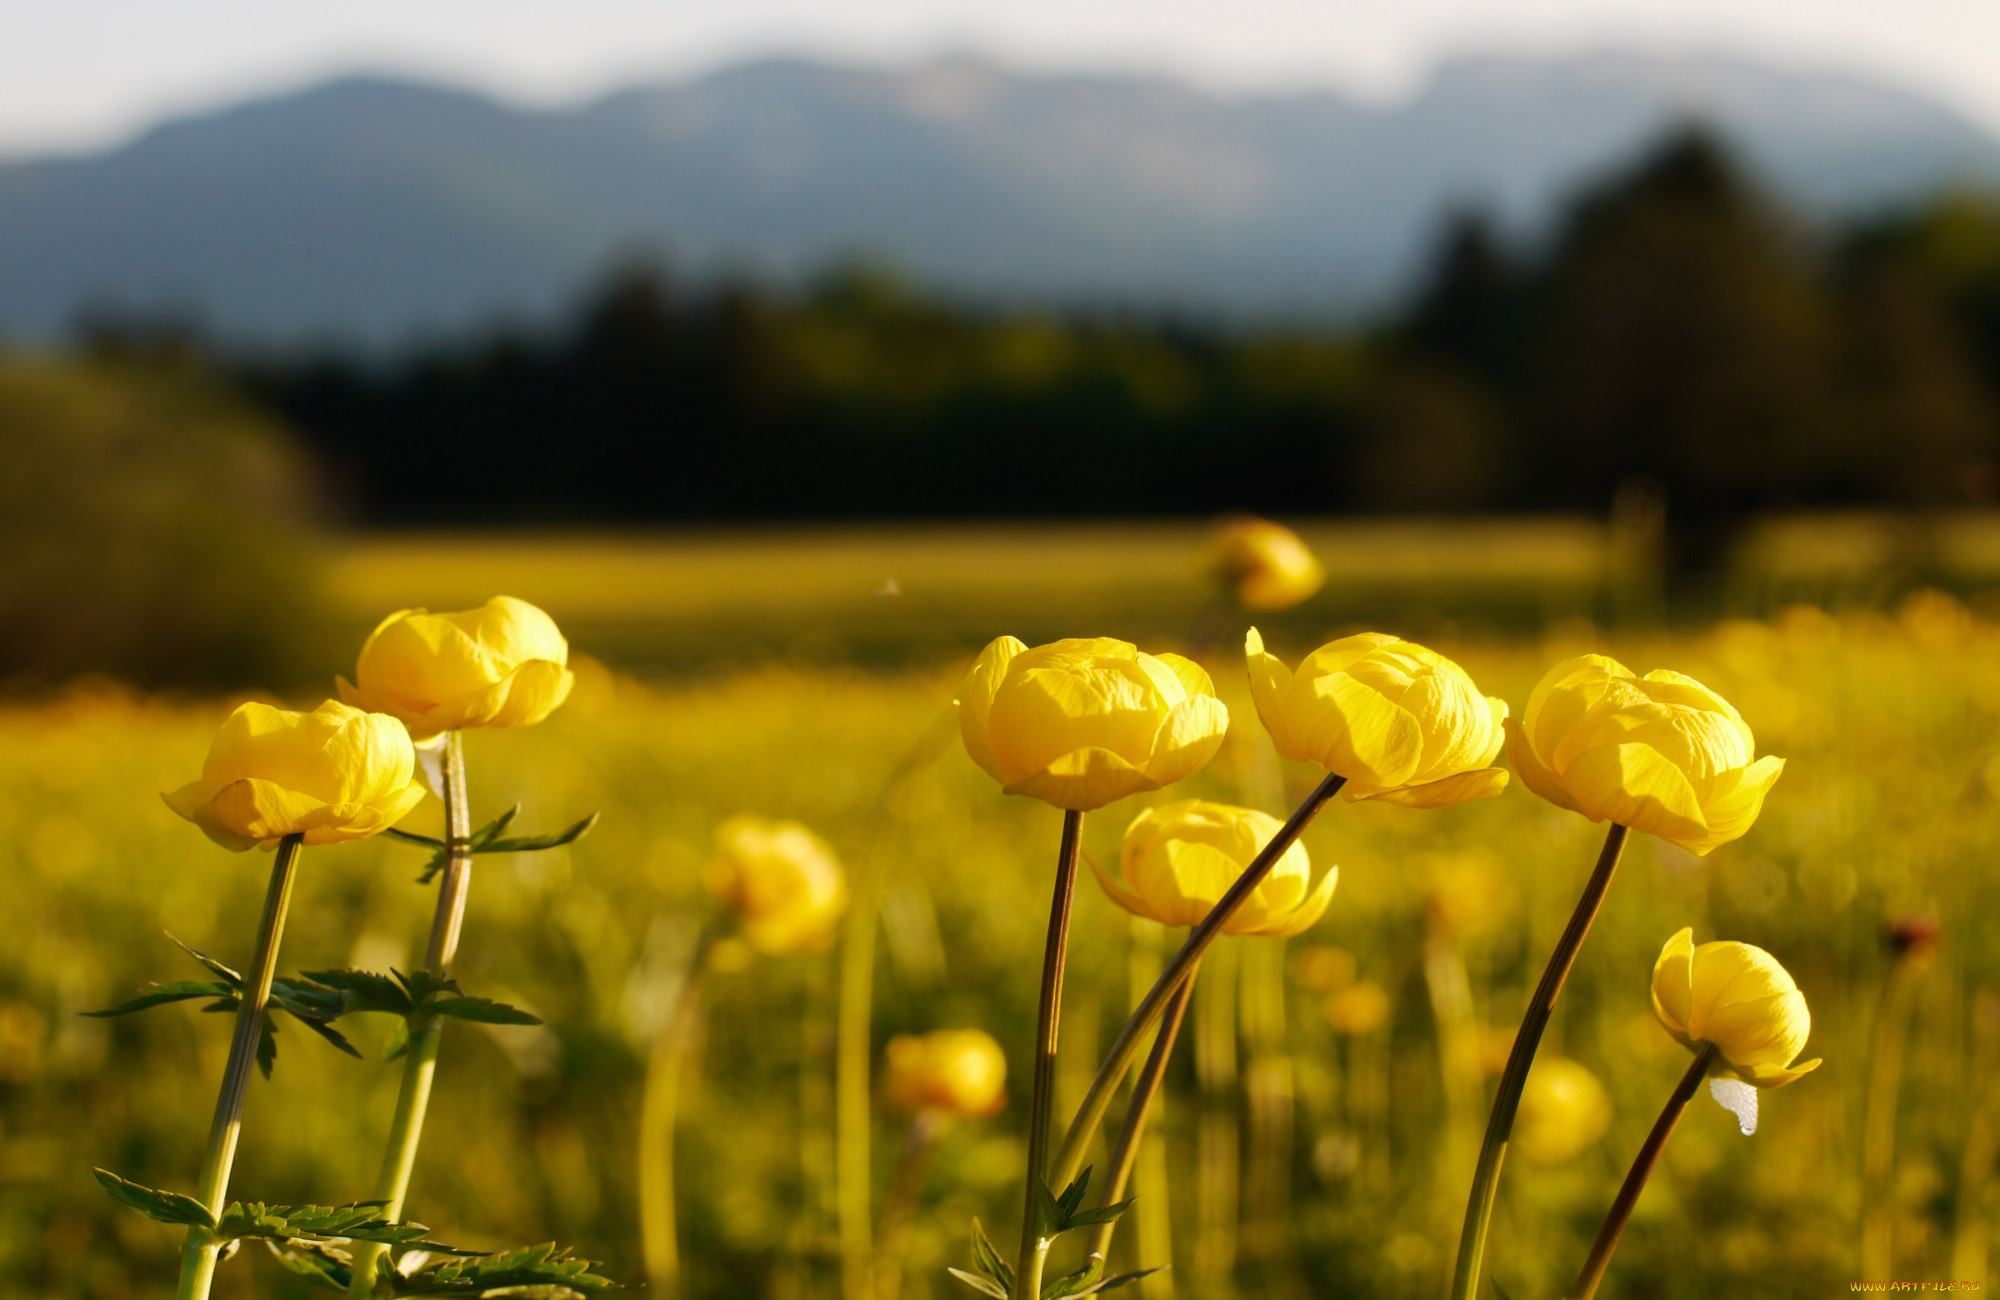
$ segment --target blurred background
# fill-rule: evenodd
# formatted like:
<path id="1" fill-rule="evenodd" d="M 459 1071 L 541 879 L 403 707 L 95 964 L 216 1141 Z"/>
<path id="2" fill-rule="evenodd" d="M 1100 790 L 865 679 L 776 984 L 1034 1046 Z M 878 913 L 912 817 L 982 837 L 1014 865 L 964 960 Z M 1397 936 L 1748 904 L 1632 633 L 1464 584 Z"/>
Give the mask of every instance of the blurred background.
<path id="1" fill-rule="evenodd" d="M 866 6 L 363 3 L 316 15 L 206 0 L 152 10 L 93 0 L 10 16 L 0 79 L 0 900 L 26 923 L 0 957 L 0 1276 L 9 1295 L 158 1295 L 175 1268 L 172 1234 L 116 1207 L 88 1177 L 93 1164 L 169 1188 L 192 1182 L 226 1038 L 186 1006 L 110 1023 L 77 1015 L 192 971 L 160 931 L 241 962 L 254 918 L 256 864 L 224 857 L 154 798 L 193 777 L 216 722 L 246 693 L 310 707 L 385 613 L 519 595 L 554 614 L 579 656 L 577 698 L 543 727 L 468 743 L 476 816 L 522 799 L 533 830 L 605 814 L 571 850 L 484 860 L 465 948 L 467 988 L 534 1007 L 548 1027 L 456 1031 L 410 1209 L 447 1239 L 490 1248 L 556 1237 L 638 1279 L 632 1145 L 649 1047 L 710 902 L 700 884 L 714 825 L 738 811 L 803 819 L 886 887 L 872 1039 L 949 1025 L 993 1031 L 1016 1069 L 1013 1105 L 946 1134 L 910 1232 L 905 1297 L 952 1295 L 973 1214 L 1010 1239 L 1054 813 L 999 796 L 951 739 L 948 702 L 971 655 L 993 636 L 1107 635 L 1206 652 L 1236 725 L 1217 767 L 1176 790 L 1284 811 L 1309 780 L 1269 752 L 1231 650 L 1247 622 L 1201 567 L 1211 518 L 1248 510 L 1291 523 L 1328 569 L 1315 595 L 1257 621 L 1286 655 L 1366 626 L 1435 644 L 1518 709 L 1546 666 L 1588 648 L 1694 674 L 1729 696 L 1788 769 L 1756 831 L 1707 859 L 1636 845 L 1544 1047 L 1591 1071 L 1609 1104 L 1557 1120 L 1576 1140 L 1510 1159 L 1491 1268 L 1513 1297 L 1558 1295 L 1682 1062 L 1646 1009 L 1652 957 L 1678 927 L 1767 946 L 1800 978 L 1827 1066 L 1767 1102 L 1755 1138 L 1700 1101 L 1641 1206 L 1609 1284 L 1630 1296 L 1815 1295 L 1862 1277 L 1859 1240 L 1887 1241 L 1893 1278 L 1987 1278 L 2000 1132 L 2000 976 L 1993 807 L 2000 775 L 2000 19 L 1974 0 L 1774 7 L 1636 0 L 1424 0 L 1395 7 L 875 0 Z M 1342 877 L 1328 918 L 1290 943 L 1230 940 L 1209 971 L 1158 1125 L 1147 1223 L 1119 1237 L 1154 1297 L 1441 1294 L 1495 1065 L 1593 855 L 1594 830 L 1519 790 L 1462 811 L 1334 808 L 1307 841 Z M 719 973 L 684 1109 L 679 1194 L 693 1296 L 842 1296 L 832 1156 L 833 953 Z M 238 1192 L 270 1201 L 350 1199 L 366 1186 L 396 1085 L 380 1032 L 353 1063 L 297 1032 L 252 1100 Z M 372 842 L 314 854 L 284 967 L 418 961 L 429 903 L 415 851 Z M 1164 944 L 1083 886 L 1063 1083 L 1076 1096 Z M 271 1259 L 247 1253 L 224 1270 L 227 1295 L 306 1295 Z M 877 1110 L 873 1203 L 885 1197 L 906 1119 Z M 1085 845 L 1106 861 L 1138 799 L 1089 819 Z"/>

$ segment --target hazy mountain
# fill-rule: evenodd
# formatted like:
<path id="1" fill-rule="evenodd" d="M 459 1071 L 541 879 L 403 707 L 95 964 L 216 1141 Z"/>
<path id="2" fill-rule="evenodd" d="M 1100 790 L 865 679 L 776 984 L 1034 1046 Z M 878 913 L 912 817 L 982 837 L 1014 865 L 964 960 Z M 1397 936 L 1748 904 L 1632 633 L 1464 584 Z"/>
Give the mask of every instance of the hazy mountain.
<path id="1" fill-rule="evenodd" d="M 1909 198 L 1943 184 L 2000 178 L 2000 143 L 1953 111 L 1916 95 L 1842 75 L 1786 72 L 1730 59 L 1602 55 L 1561 59 L 1479 58 L 1447 63 L 1407 102 L 1381 109 L 1330 92 L 1220 98 L 1169 80 L 1136 76 L 1020 76 L 968 59 L 891 72 L 766 60 L 671 84 L 637 87 L 573 109 L 523 112 L 465 92 L 354 78 L 163 125 L 107 153 L 0 165 L 0 328 L 32 336 L 62 329 L 83 303 L 196 308 L 228 335 L 356 334 L 379 339 L 511 313 L 547 314 L 622 255 L 660 253 L 698 275 L 733 265 L 790 277 L 851 254 L 881 257 L 925 282 L 965 293 L 1290 312 L 1355 311 L 1404 284 L 1449 204 L 1483 202 L 1530 231 L 1576 182 L 1692 112 L 1721 127 L 1765 179 L 1806 210 L 1832 214 Z"/>

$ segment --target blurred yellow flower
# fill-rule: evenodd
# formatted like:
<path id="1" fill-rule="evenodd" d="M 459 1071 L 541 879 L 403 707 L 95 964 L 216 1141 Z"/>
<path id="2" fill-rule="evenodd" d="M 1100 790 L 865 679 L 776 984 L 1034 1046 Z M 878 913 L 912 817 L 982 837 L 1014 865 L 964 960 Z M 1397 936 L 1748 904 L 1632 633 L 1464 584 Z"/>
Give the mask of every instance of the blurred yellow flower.
<path id="1" fill-rule="evenodd" d="M 849 901 L 844 874 L 829 844 L 801 824 L 744 815 L 727 819 L 715 832 L 716 855 L 708 870 L 708 888 L 739 915 L 743 937 L 755 948 L 771 956 L 822 950 L 832 942 L 835 924 Z"/>
<path id="2" fill-rule="evenodd" d="M 354 684 L 338 678 L 340 695 L 348 704 L 400 718 L 419 742 L 443 732 L 467 727 L 527 725 L 541 721 L 568 696 L 572 686 L 567 644 L 548 614 L 524 601 L 501 595 L 474 610 L 437 614 L 416 608 L 392 614 L 375 629 L 360 651 Z"/>
<path id="3" fill-rule="evenodd" d="M 1363 979 L 1347 985 L 1331 994 L 1324 1005 L 1329 1024 L 1338 1032 L 1351 1035 L 1362 1035 L 1374 1031 L 1387 1021 L 1390 1009 L 1390 1001 L 1386 990 L 1373 980 Z"/>
<path id="4" fill-rule="evenodd" d="M 1701 855 L 1746 833 L 1759 815 L 1766 793 L 1783 770 L 1784 760 L 1772 756 L 1754 760 L 1753 734 L 1736 709 L 1714 692 L 1682 674 L 1658 669 L 1639 678 L 1615 660 L 1589 653 L 1557 665 L 1537 685 L 1520 720 L 1506 723 L 1510 760 L 1524 783 L 1541 797 L 1596 821 L 1608 820 L 1652 834 Z"/>
<path id="5" fill-rule="evenodd" d="M 939 1030 L 923 1035 L 897 1035 L 888 1042 L 885 1096 L 892 1105 L 911 1111 L 940 1110 L 967 1117 L 985 1117 L 996 1113 L 1006 1105 L 1005 1086 L 1006 1062 L 998 1042 L 981 1030 Z"/>
<path id="6" fill-rule="evenodd" d="M 969 756 L 1010 793 L 1034 796 L 1061 808 L 1082 811 L 1098 808 L 1126 795 L 1157 789 L 1193 774 L 1215 757 L 1227 729 L 1227 712 L 1204 669 L 1179 655 L 1146 655 L 1127 642 L 1106 638 L 1061 640 L 1032 650 L 1012 636 L 995 640 L 982 653 L 960 686 L 957 700 L 962 736 Z"/>
<path id="7" fill-rule="evenodd" d="M 1818 1058 L 1797 1066 L 1790 1065 L 1810 1036 L 1810 1017 L 1806 1002 L 1789 973 L 1765 950 L 1741 942 L 1723 941 L 1693 945 L 1691 928 L 1683 928 L 1667 942 L 1654 968 L 1651 1004 L 1657 1019 L 1677 1041 L 1695 1051 L 1701 1043 L 1713 1043 L 1723 1064 L 1718 1070 L 1760 1088 L 1784 1086 L 1820 1065 Z"/>
<path id="8" fill-rule="evenodd" d="M 1418 808 L 1443 807 L 1497 794 L 1507 783 L 1508 773 L 1491 765 L 1502 746 L 1506 703 L 1483 695 L 1459 665 L 1427 648 L 1380 633 L 1356 634 L 1319 647 L 1294 672 L 1265 650 L 1259 631 L 1252 627 L 1246 637 L 1246 655 L 1256 708 L 1281 756 L 1318 765 L 1348 779 L 1342 792 L 1349 801 L 1372 799 Z"/>
<path id="9" fill-rule="evenodd" d="M 1169 926 L 1191 926 L 1200 922 L 1283 825 L 1278 819 L 1258 811 L 1200 800 L 1183 800 L 1142 812 L 1127 828 L 1121 849 L 1120 882 L 1092 859 L 1091 865 L 1107 895 L 1128 911 Z M 1287 937 L 1302 933 L 1323 915 L 1334 890 L 1338 869 L 1328 869 L 1316 888 L 1311 885 L 1309 860 L 1304 845 L 1294 842 L 1279 858 L 1268 875 L 1222 928 L 1224 934 Z"/>
<path id="10" fill-rule="evenodd" d="M 224 722 L 210 748 L 201 779 L 161 797 L 173 811 L 196 824 L 214 841 L 236 852 L 260 845 L 272 849 L 285 834 L 303 833 L 305 844 L 324 844 L 365 837 L 388 828 L 410 812 L 423 797 L 423 787 L 411 781 L 416 757 L 407 731 L 400 720 L 328 700 L 311 712 L 292 712 L 256 702 L 243 703 Z"/>
<path id="11" fill-rule="evenodd" d="M 1207 569 L 1217 580 L 1231 588 L 1240 604 L 1251 610 L 1276 611 L 1292 607 L 1311 597 L 1324 583 L 1325 568 L 1295 532 L 1276 523 L 1252 516 L 1236 515 L 1217 521 L 1207 549 Z"/>
<path id="12" fill-rule="evenodd" d="M 1538 1060 L 1530 1071 L 1521 1095 L 1511 1139 L 1512 1148 L 1536 1163 L 1551 1164 L 1566 1162 L 1598 1140 L 1608 1128 L 1612 1115 L 1612 1104 L 1603 1086 L 1587 1068 L 1568 1058 L 1548 1057 Z"/>

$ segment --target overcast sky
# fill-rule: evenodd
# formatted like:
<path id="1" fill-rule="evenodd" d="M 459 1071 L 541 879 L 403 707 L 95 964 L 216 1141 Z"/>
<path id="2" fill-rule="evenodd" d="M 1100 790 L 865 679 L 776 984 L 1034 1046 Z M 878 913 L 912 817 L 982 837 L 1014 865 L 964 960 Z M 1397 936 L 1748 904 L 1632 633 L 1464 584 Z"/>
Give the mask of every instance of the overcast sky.
<path id="1" fill-rule="evenodd" d="M 1383 100 L 1408 91 L 1438 57 L 1470 51 L 1562 51 L 1609 46 L 1666 51 L 1735 52 L 1789 65 L 1851 70 L 1929 92 L 2000 131 L 2000 0 L 1394 0 L 867 0 L 563 0 L 562 4 L 492 0 L 0 0 L 0 155 L 90 148 L 117 141 L 161 118 L 356 70 L 391 71 L 481 88 L 520 103 L 564 103 L 630 80 L 686 73 L 762 52 L 823 54 L 850 61 L 899 62 L 941 52 L 977 51 L 1027 70 L 1137 68 L 1173 72 L 1222 90 L 1332 85 Z"/>

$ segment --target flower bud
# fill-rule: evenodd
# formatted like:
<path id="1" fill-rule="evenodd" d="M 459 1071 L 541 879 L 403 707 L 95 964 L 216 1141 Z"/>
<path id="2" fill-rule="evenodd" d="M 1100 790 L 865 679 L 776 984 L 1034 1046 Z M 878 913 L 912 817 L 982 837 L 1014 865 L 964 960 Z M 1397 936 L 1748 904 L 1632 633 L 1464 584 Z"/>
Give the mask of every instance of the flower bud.
<path id="1" fill-rule="evenodd" d="M 1652 834 L 1701 855 L 1746 833 L 1759 815 L 1766 794 L 1783 770 L 1784 760 L 1769 756 L 1755 761 L 1752 731 L 1733 707 L 1714 692 L 1682 674 L 1659 669 L 1638 678 L 1617 661 L 1598 655 L 1585 655 L 1555 666 L 1534 690 L 1519 722 L 1507 722 L 1509 758 L 1524 784 L 1545 799 L 1597 821 L 1607 820 Z"/>
<path id="2" fill-rule="evenodd" d="M 1219 750 L 1227 727 L 1227 712 L 1204 669 L 1179 655 L 1146 655 L 1127 642 L 1106 638 L 1063 640 L 1030 650 L 1017 638 L 1003 636 L 986 647 L 962 684 L 957 697 L 962 736 L 969 756 L 1011 794 L 1030 795 L 1067 810 L 1093 810 L 1127 795 L 1161 788 L 1201 770 Z"/>
<path id="3" fill-rule="evenodd" d="M 1005 1087 L 1006 1063 L 1000 1045 L 988 1034 L 979 1030 L 939 1030 L 923 1035 L 897 1035 L 887 1045 L 886 1099 L 893 1105 L 909 1111 L 939 1110 L 966 1117 L 985 1117 L 996 1113 L 1006 1105 Z"/>
<path id="4" fill-rule="evenodd" d="M 438 614 L 415 608 L 392 614 L 379 625 L 364 644 L 357 663 L 355 683 L 338 678 L 339 693 L 348 704 L 400 718 L 418 742 L 443 732 L 467 727 L 528 725 L 540 722 L 567 697 L 574 681 L 567 665 L 568 645 L 548 615 L 532 604 L 501 595 L 475 610 Z"/>
<path id="5" fill-rule="evenodd" d="M 1295 673 L 1264 649 L 1260 633 L 1253 627 L 1246 637 L 1246 655 L 1256 708 L 1281 756 L 1318 765 L 1347 779 L 1343 792 L 1348 801 L 1372 799 L 1418 808 L 1443 807 L 1497 794 L 1508 782 L 1507 772 L 1491 766 L 1503 742 L 1504 701 L 1481 695 L 1462 667 L 1430 649 L 1380 633 L 1364 633 L 1336 640 L 1309 654 Z"/>
<path id="6" fill-rule="evenodd" d="M 1278 611 L 1297 605 L 1310 597 L 1324 584 L 1325 568 L 1295 532 L 1271 521 L 1244 514 L 1221 519 L 1213 530 L 1207 553 L 1207 569 L 1217 580 L 1232 589 L 1239 603 L 1249 610 Z"/>
<path id="7" fill-rule="evenodd" d="M 1520 1097 L 1510 1145 L 1528 1159 L 1544 1165 L 1567 1162 L 1599 1139 L 1607 1130 L 1612 1117 L 1612 1104 L 1602 1085 L 1590 1071 L 1576 1061 L 1561 1057 L 1546 1057 L 1537 1061 L 1530 1071 Z"/>
<path id="8" fill-rule="evenodd" d="M 1281 828 L 1279 820 L 1261 812 L 1202 800 L 1183 800 L 1142 812 L 1126 830 L 1120 857 L 1121 883 L 1092 860 L 1091 865 L 1106 893 L 1127 911 L 1169 926 L 1197 925 Z M 1280 856 L 1270 872 L 1222 928 L 1225 934 L 1287 937 L 1301 933 L 1318 920 L 1331 900 L 1338 869 L 1328 869 L 1316 888 L 1311 886 L 1309 860 L 1303 844 L 1295 842 Z"/>
<path id="9" fill-rule="evenodd" d="M 294 712 L 251 701 L 238 707 L 221 726 L 206 759 L 201 779 L 161 797 L 173 811 L 200 827 L 213 841 L 236 852 L 258 845 L 271 849 L 286 834 L 303 834 L 305 844 L 318 845 L 365 837 L 388 828 L 410 812 L 423 797 L 423 787 L 411 781 L 416 757 L 405 726 L 393 717 L 362 711 L 329 699 L 312 712 Z"/>
<path id="10" fill-rule="evenodd" d="M 799 823 L 738 816 L 726 820 L 715 832 L 716 855 L 708 870 L 710 891 L 738 913 L 743 937 L 755 948 L 771 956 L 822 950 L 832 942 L 835 924 L 848 903 L 844 874 L 828 843 Z"/>
<path id="11" fill-rule="evenodd" d="M 1789 973 L 1764 949 L 1731 940 L 1693 945 L 1691 928 L 1684 928 L 1667 942 L 1654 968 L 1651 1004 L 1657 1019 L 1677 1041 L 1695 1051 L 1703 1043 L 1713 1043 L 1720 1057 L 1718 1071 L 1763 1089 L 1790 1083 L 1821 1064 L 1818 1058 L 1795 1067 L 1790 1065 L 1810 1036 L 1810 1017 L 1806 1002 Z"/>

